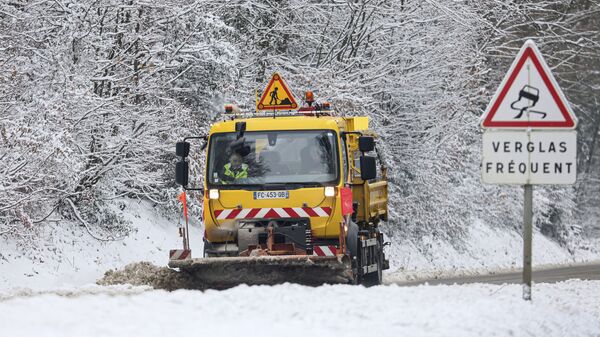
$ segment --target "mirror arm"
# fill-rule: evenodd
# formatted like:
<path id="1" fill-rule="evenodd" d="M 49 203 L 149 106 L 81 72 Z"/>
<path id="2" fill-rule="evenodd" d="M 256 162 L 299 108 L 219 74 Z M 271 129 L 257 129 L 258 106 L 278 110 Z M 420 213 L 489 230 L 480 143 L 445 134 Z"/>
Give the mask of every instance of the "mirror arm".
<path id="1" fill-rule="evenodd" d="M 206 140 L 209 138 L 205 135 L 201 136 L 196 136 L 186 137 L 185 136 L 184 141 L 187 141 L 189 139 L 201 139 Z"/>
<path id="2" fill-rule="evenodd" d="M 204 136 L 195 136 L 185 137 L 183 141 L 186 142 L 190 139 L 201 139 L 205 141 L 201 147 L 201 150 L 204 150 L 208 144 L 208 136 L 206 135 L 202 135 Z"/>
<path id="3" fill-rule="evenodd" d="M 355 134 L 361 136 L 363 135 L 362 132 L 356 131 L 344 131 L 340 133 L 341 137 L 343 137 L 346 142 L 346 136 L 349 134 Z"/>
<path id="4" fill-rule="evenodd" d="M 203 195 L 204 193 L 204 189 L 203 187 L 197 188 L 189 188 L 186 186 L 181 186 L 185 189 L 183 190 L 190 191 L 201 191 Z"/>

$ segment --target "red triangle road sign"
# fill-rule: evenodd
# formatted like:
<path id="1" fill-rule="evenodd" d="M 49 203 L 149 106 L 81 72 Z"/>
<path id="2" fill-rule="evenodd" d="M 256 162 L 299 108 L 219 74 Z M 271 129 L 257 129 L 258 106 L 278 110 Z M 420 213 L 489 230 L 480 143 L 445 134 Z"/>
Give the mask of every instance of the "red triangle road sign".
<path id="1" fill-rule="evenodd" d="M 528 40 L 522 47 L 487 108 L 481 119 L 481 128 L 504 128 L 519 129 L 523 128 L 542 129 L 572 129 L 576 127 L 577 121 L 564 95 L 539 50 L 532 40 Z"/>

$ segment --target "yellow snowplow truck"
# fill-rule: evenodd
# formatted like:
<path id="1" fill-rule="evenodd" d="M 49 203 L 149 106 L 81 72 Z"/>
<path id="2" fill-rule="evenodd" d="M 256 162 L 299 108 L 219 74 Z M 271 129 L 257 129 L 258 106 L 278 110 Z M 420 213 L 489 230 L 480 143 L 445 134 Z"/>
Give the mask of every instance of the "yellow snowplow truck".
<path id="1" fill-rule="evenodd" d="M 226 106 L 227 119 L 212 125 L 207 137 L 189 137 L 177 144 L 176 151 L 180 159 L 176 167 L 176 182 L 188 190 L 195 188 L 188 186 L 189 139 L 200 138 L 204 140 L 199 150 L 207 151 L 203 186 L 199 189 L 203 196 L 204 250 L 202 258 L 192 258 L 184 237 L 184 250 L 171 250 L 169 266 L 192 276 L 203 286 L 221 288 L 244 284 L 274 284 L 286 282 L 314 285 L 328 283 L 381 284 L 383 270 L 389 267 L 385 257 L 383 235 L 378 228 L 381 221 L 387 220 L 387 195 L 386 168 L 376 149 L 376 136 L 369 129 L 368 117 L 341 117 L 329 109 L 327 104 L 311 104 L 292 112 L 240 114 L 230 106 Z"/>

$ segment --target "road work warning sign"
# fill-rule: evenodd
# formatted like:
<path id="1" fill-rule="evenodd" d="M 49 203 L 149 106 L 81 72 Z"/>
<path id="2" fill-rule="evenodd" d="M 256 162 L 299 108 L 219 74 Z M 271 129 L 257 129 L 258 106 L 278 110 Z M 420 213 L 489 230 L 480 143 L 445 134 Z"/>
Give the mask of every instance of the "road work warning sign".
<path id="1" fill-rule="evenodd" d="M 577 144 L 575 131 L 551 131 L 533 130 L 528 132 L 520 131 L 488 131 L 483 134 L 483 147 L 482 178 L 484 183 L 499 184 L 574 184 L 576 179 L 576 160 Z"/>
<path id="2" fill-rule="evenodd" d="M 289 88 L 281 76 L 276 72 L 272 77 L 261 96 L 261 97 L 257 104 L 257 110 L 294 110 L 298 108 L 298 105 Z"/>

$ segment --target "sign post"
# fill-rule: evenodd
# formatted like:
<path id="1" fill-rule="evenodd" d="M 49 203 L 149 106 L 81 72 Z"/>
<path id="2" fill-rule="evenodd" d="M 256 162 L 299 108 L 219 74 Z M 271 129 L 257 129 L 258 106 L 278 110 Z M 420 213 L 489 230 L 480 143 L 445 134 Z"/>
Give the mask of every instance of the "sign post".
<path id="1" fill-rule="evenodd" d="M 482 178 L 483 183 L 522 185 L 524 190 L 523 237 L 523 298 L 531 301 L 532 271 L 533 196 L 533 185 L 544 184 L 573 184 L 576 180 L 576 161 L 577 145 L 575 128 L 578 122 L 563 93 L 533 40 L 527 40 L 520 50 L 481 119 L 481 126 L 485 131 L 483 135 Z"/>
<path id="2" fill-rule="evenodd" d="M 523 238 L 524 243 L 523 258 L 523 298 L 526 300 L 531 300 L 532 267 L 532 237 L 533 199 L 533 188 L 531 184 L 526 184 L 524 187 L 524 215 Z"/>

